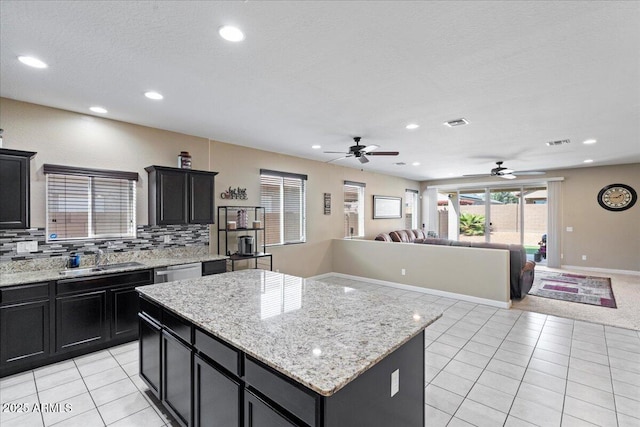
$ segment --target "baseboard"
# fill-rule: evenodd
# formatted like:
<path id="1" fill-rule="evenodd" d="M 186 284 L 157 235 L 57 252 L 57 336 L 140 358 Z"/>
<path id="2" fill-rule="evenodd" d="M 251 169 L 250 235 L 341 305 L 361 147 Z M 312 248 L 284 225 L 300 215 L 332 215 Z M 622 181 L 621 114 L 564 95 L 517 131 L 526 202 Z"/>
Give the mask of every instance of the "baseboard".
<path id="1" fill-rule="evenodd" d="M 561 265 L 561 269 L 574 270 L 587 271 L 591 271 L 603 273 L 616 274 L 630 275 L 635 276 L 640 276 L 640 271 L 632 270 L 622 270 L 602 268 L 590 267 L 581 266 L 565 265 Z"/>
<path id="2" fill-rule="evenodd" d="M 473 303 L 487 305 L 499 308 L 510 309 L 512 304 L 511 300 L 507 302 L 498 301 L 461 294 L 421 287 L 403 284 L 381 280 L 339 273 L 330 272 L 310 277 L 307 279 L 318 280 L 329 277 L 338 277 L 355 280 L 365 281 L 380 285 L 433 295 L 441 297 L 451 298 Z"/>

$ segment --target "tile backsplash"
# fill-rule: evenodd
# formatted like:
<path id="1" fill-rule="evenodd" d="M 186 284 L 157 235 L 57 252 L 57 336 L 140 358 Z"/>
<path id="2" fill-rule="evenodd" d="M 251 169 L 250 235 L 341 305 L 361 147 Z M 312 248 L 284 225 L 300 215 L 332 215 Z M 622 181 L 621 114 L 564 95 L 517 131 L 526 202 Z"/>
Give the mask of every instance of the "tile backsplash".
<path id="1" fill-rule="evenodd" d="M 98 248 L 107 253 L 129 252 L 133 251 L 150 250 L 205 246 L 209 246 L 209 225 L 180 225 L 158 226 L 141 225 L 137 227 L 137 237 L 128 239 L 115 239 L 84 240 L 46 243 L 45 228 L 6 230 L 0 230 L 0 262 L 17 261 L 65 256 L 72 252 L 83 254 L 93 254 Z M 18 242 L 38 241 L 38 250 L 34 252 L 17 253 Z"/>

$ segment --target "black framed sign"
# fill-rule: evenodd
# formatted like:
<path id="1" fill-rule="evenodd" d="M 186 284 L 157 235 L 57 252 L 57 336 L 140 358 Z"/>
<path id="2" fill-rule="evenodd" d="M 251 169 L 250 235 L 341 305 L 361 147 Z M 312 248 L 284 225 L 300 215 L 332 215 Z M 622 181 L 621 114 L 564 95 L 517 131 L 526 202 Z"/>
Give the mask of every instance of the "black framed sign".
<path id="1" fill-rule="evenodd" d="M 402 200 L 400 197 L 382 196 L 378 196 L 374 195 L 373 198 L 374 203 L 373 218 L 376 219 L 393 219 L 402 218 Z"/>

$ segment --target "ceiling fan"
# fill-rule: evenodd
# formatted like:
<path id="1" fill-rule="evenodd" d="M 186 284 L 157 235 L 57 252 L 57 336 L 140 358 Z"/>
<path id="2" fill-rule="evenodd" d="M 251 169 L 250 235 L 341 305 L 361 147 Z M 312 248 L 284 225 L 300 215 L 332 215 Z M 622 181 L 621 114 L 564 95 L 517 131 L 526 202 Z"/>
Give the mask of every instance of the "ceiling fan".
<path id="1" fill-rule="evenodd" d="M 380 147 L 376 145 L 371 145 L 365 146 L 360 144 L 361 137 L 354 137 L 353 139 L 356 144 L 349 147 L 348 153 L 331 151 L 326 151 L 323 153 L 338 154 L 344 154 L 344 156 L 334 159 L 327 161 L 330 162 L 350 157 L 354 157 L 358 159 L 362 164 L 369 162 L 369 159 L 365 156 L 396 156 L 400 153 L 396 151 L 373 151 L 378 149 Z"/>
<path id="2" fill-rule="evenodd" d="M 542 171 L 515 171 L 506 167 L 502 167 L 503 161 L 496 161 L 497 167 L 492 169 L 489 174 L 480 174 L 462 175 L 465 177 L 474 177 L 497 176 L 506 179 L 514 179 L 518 176 L 533 175 L 542 175 L 546 173 Z"/>

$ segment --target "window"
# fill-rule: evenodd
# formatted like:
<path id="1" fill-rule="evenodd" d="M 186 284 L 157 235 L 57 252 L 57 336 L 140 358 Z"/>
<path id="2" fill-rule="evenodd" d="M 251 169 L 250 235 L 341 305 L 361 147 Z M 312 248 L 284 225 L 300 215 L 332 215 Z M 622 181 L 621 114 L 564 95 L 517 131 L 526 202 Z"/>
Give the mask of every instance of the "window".
<path id="1" fill-rule="evenodd" d="M 46 227 L 47 241 L 57 241 L 102 238 L 113 238 L 136 237 L 136 217 L 135 213 L 137 173 L 86 169 L 44 164 L 44 171 L 46 178 L 46 212 L 47 216 Z"/>
<path id="2" fill-rule="evenodd" d="M 348 181 L 344 181 L 344 214 L 345 218 L 344 225 L 344 237 L 364 237 L 364 191 L 366 184 L 357 182 Z"/>
<path id="3" fill-rule="evenodd" d="M 268 170 L 261 170 L 260 184 L 261 204 L 265 209 L 265 241 L 267 245 L 279 245 L 293 243 L 301 243 L 306 241 L 306 175 L 295 174 Z"/>
<path id="4" fill-rule="evenodd" d="M 405 229 L 418 229 L 418 190 L 405 189 Z"/>

